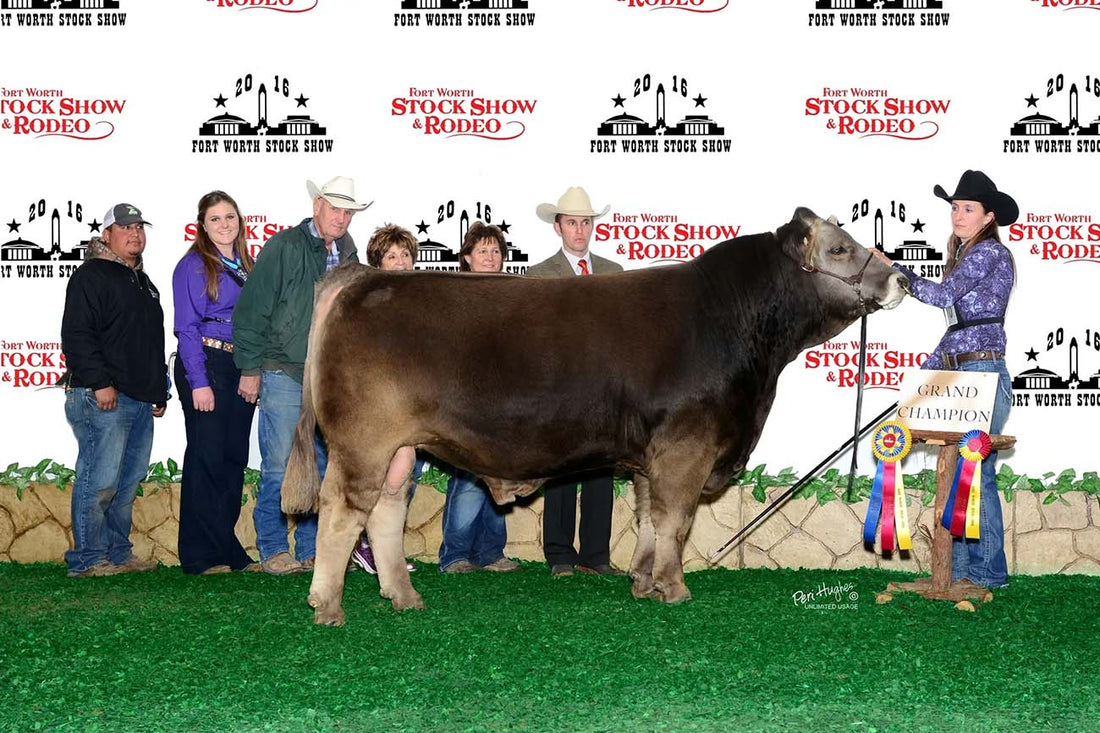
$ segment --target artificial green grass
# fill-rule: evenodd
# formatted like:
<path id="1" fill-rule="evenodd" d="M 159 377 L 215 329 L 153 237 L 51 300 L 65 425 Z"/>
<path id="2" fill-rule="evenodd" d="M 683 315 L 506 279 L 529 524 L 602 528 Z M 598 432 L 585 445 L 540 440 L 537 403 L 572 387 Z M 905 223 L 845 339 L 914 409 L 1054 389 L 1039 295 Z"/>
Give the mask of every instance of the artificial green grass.
<path id="1" fill-rule="evenodd" d="M 906 574 L 880 571 L 706 571 L 687 575 L 695 600 L 675 607 L 631 598 L 627 578 L 550 578 L 543 564 L 527 564 L 515 574 L 438 575 L 435 565 L 422 565 L 412 578 L 429 609 L 396 614 L 377 594 L 377 579 L 356 571 L 347 577 L 347 627 L 315 627 L 306 604 L 309 576 L 273 577 L 253 573 L 188 578 L 175 569 L 105 578 L 66 579 L 62 565 L 0 565 L 0 731 L 29 731 L 781 731 L 1099 731 L 1100 676 L 1095 673 L 1100 645 L 1100 578 L 1079 576 L 1019 577 L 973 614 L 908 594 L 876 606 L 873 594 Z M 795 603 L 793 595 L 815 591 L 822 586 L 852 585 L 839 601 L 852 609 L 811 608 Z"/>

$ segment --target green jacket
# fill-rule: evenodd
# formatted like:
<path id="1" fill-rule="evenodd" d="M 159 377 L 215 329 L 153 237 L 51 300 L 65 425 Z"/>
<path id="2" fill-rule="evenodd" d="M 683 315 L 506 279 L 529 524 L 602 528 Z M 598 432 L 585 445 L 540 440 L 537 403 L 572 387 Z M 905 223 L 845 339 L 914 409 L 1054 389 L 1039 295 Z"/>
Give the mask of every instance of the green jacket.
<path id="1" fill-rule="evenodd" d="M 234 362 L 244 375 L 258 375 L 263 370 L 282 370 L 298 382 L 302 381 L 312 315 L 315 285 L 326 272 L 326 250 L 323 240 L 311 235 L 308 217 L 297 226 L 277 233 L 264 246 L 235 306 L 233 317 Z M 358 262 L 355 244 L 350 234 L 346 234 L 338 243 L 340 263 Z"/>

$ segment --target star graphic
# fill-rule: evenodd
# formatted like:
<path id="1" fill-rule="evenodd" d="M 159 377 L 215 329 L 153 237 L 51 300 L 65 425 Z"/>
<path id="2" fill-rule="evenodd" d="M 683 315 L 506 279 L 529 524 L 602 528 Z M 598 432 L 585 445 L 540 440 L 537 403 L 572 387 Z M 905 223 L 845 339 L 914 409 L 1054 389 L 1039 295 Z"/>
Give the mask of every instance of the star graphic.
<path id="1" fill-rule="evenodd" d="M 417 231 L 418 235 L 421 234 L 427 234 L 429 226 L 422 220 L 417 226 Z"/>
<path id="2" fill-rule="evenodd" d="M 914 233 L 919 232 L 923 232 L 925 223 L 921 222 L 919 218 L 913 222 L 912 225 Z"/>
<path id="3" fill-rule="evenodd" d="M 625 99 L 620 94 L 616 94 L 618 95 L 612 99 L 615 107 L 624 107 L 624 103 Z"/>
<path id="4" fill-rule="evenodd" d="M 704 107 L 707 100 L 708 99 L 704 97 L 700 94 L 692 101 L 695 101 L 697 107 Z"/>
<path id="5" fill-rule="evenodd" d="M 14 232 L 18 232 L 21 225 L 17 221 L 13 219 L 11 223 L 8 224 L 9 229 L 9 233 Z"/>
<path id="6" fill-rule="evenodd" d="M 1033 94 L 1026 98 L 1028 108 L 1029 107 L 1037 107 L 1037 99 Z"/>
<path id="7" fill-rule="evenodd" d="M 228 100 L 223 95 L 219 94 L 219 96 L 214 98 L 215 104 L 216 102 L 216 107 L 226 107 L 225 102 Z"/>
<path id="8" fill-rule="evenodd" d="M 505 220 L 502 220 L 498 226 L 503 233 L 508 234 L 511 225 L 507 224 Z"/>
<path id="9" fill-rule="evenodd" d="M 1037 361 L 1037 352 L 1034 348 L 1024 353 L 1028 356 L 1028 361 Z"/>
<path id="10" fill-rule="evenodd" d="M 304 97 L 301 93 L 300 96 L 295 99 L 299 107 L 305 107 L 307 102 L 309 101 L 309 98 Z"/>
<path id="11" fill-rule="evenodd" d="M 88 224 L 91 232 L 99 232 L 101 224 L 97 220 L 93 219 L 91 223 Z"/>

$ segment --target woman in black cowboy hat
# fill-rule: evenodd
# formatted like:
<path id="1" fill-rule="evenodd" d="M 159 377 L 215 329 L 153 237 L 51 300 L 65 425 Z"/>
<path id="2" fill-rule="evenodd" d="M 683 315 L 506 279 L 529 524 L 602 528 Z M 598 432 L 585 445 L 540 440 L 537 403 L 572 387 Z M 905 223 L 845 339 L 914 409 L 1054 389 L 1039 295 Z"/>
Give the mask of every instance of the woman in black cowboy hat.
<path id="1" fill-rule="evenodd" d="M 949 327 L 922 368 L 997 373 L 999 377 L 990 433 L 1001 434 L 1012 403 L 1011 380 L 1004 359 L 1006 344 L 1004 316 L 1015 279 L 1014 258 L 999 238 L 998 225 L 1007 226 L 1018 220 L 1019 208 L 1010 196 L 998 190 L 992 180 L 981 171 L 967 170 L 961 177 L 954 193 L 950 195 L 938 184 L 933 189 L 936 196 L 950 202 L 952 227 L 945 270 L 940 284 L 920 277 L 904 266 L 893 265 L 908 278 L 911 292 L 921 302 L 944 308 Z M 965 580 L 987 587 L 1007 586 L 1008 574 L 1004 549 L 1002 512 L 995 479 L 995 452 L 982 462 L 980 518 L 980 539 L 955 539 L 952 560 L 952 581 Z"/>

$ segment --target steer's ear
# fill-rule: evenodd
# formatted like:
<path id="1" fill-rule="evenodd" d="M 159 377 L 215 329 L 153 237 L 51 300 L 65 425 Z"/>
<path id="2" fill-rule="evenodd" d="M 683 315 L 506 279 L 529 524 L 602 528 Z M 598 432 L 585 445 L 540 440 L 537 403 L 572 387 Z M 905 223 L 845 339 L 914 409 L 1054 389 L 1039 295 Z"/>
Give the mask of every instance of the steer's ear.
<path id="1" fill-rule="evenodd" d="M 830 215 L 826 220 L 830 224 L 835 226 L 839 226 L 838 218 L 834 215 Z"/>
<path id="2" fill-rule="evenodd" d="M 811 210 L 805 207 L 798 207 L 795 211 L 791 223 L 796 225 L 803 235 L 802 240 L 802 258 L 806 259 L 811 249 L 811 236 L 815 226 L 821 219 Z"/>
<path id="3" fill-rule="evenodd" d="M 807 229 L 813 228 L 814 223 L 821 219 L 813 211 L 805 207 L 798 207 L 795 211 L 792 221 L 797 222 Z"/>

